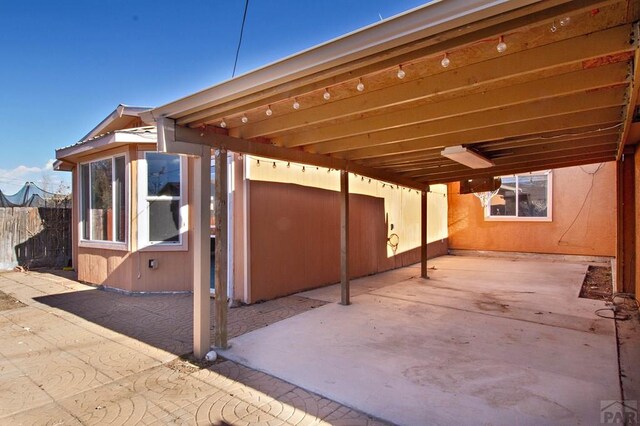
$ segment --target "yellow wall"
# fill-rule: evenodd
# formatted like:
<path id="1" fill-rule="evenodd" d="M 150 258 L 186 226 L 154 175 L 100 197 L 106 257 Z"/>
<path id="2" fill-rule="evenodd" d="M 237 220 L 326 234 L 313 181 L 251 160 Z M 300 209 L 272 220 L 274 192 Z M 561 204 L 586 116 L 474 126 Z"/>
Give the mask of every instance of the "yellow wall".
<path id="1" fill-rule="evenodd" d="M 403 253 L 421 245 L 420 228 L 421 211 L 420 206 L 421 196 L 419 192 L 400 187 L 376 180 L 350 174 L 349 185 L 350 193 L 383 198 L 389 226 L 388 234 L 398 234 L 399 242 L 397 253 Z M 247 171 L 247 177 L 252 180 L 294 184 L 335 191 L 339 191 L 339 171 L 292 163 L 288 167 L 286 162 L 277 161 L 256 157 L 245 156 Z M 447 222 L 447 185 L 431 185 L 431 191 L 428 195 L 428 243 L 448 238 Z M 387 257 L 393 256 L 392 248 L 387 247 Z"/>

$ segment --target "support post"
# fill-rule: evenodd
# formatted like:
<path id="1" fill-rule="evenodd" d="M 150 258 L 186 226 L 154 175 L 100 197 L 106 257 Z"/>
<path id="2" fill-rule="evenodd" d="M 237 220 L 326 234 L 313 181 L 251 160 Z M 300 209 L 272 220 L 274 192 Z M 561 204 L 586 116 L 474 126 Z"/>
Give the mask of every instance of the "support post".
<path id="1" fill-rule="evenodd" d="M 421 277 L 428 280 L 427 255 L 427 246 L 428 242 L 427 237 L 427 216 L 428 210 L 427 206 L 428 198 L 428 193 L 425 189 L 421 193 L 421 260 Z"/>
<path id="2" fill-rule="evenodd" d="M 204 148 L 201 156 L 195 157 L 195 181 L 196 195 L 193 202 L 194 206 L 194 241 L 193 246 L 194 254 L 193 261 L 194 265 L 193 286 L 193 320 L 194 356 L 199 359 L 204 358 L 210 347 L 210 253 L 210 164 L 211 160 L 210 149 Z"/>
<path id="3" fill-rule="evenodd" d="M 635 237 L 636 233 L 635 208 L 635 165 L 633 149 L 628 148 L 623 151 L 621 159 L 616 162 L 617 177 L 616 182 L 617 204 L 617 242 L 616 259 L 615 292 L 635 293 L 636 257 Z"/>
<path id="4" fill-rule="evenodd" d="M 215 151 L 215 213 L 216 227 L 215 234 L 216 238 L 215 247 L 215 303 L 214 344 L 216 348 L 227 349 L 228 330 L 227 323 L 228 299 L 227 290 L 228 264 L 227 260 L 228 256 L 228 180 L 227 151 L 221 149 Z"/>
<path id="5" fill-rule="evenodd" d="M 340 239 L 341 249 L 340 253 L 341 263 L 341 305 L 350 305 L 349 270 L 349 179 L 349 175 L 348 171 L 341 170 L 340 175 L 340 187 L 341 191 L 340 196 L 340 205 L 341 209 L 340 214 L 340 222 L 341 226 L 340 231 Z"/>

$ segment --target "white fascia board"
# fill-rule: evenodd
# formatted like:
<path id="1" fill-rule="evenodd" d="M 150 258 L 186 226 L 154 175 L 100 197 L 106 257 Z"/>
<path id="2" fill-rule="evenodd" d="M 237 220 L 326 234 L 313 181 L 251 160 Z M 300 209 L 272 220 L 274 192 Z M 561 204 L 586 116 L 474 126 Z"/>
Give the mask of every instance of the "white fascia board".
<path id="1" fill-rule="evenodd" d="M 128 144 L 157 144 L 157 137 L 147 137 L 133 133 L 125 132 L 114 132 L 91 140 L 83 143 L 63 148 L 56 150 L 56 158 L 61 159 L 82 154 L 87 154 L 93 151 L 99 151 L 108 146 L 112 146 Z"/>
<path id="2" fill-rule="evenodd" d="M 154 109 L 144 115 L 149 119 L 163 116 L 175 118 L 180 114 L 205 105 L 226 102 L 235 98 L 276 86 L 284 82 L 294 80 L 398 46 L 472 23 L 542 1 L 538 0 L 437 0 L 427 4 L 301 52 L 178 100 Z"/>

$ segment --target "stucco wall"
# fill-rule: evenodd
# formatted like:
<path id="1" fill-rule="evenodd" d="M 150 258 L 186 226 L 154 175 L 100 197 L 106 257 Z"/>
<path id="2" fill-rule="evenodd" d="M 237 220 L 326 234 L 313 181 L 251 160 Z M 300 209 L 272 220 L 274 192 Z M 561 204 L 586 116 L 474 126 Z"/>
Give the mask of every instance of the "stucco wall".
<path id="1" fill-rule="evenodd" d="M 449 247 L 453 249 L 486 250 L 561 254 L 615 256 L 616 240 L 616 207 L 615 162 L 606 163 L 598 170 L 598 164 L 585 166 L 557 169 L 553 171 L 552 222 L 486 221 L 479 201 L 473 194 L 459 195 L 459 183 L 449 184 Z"/>

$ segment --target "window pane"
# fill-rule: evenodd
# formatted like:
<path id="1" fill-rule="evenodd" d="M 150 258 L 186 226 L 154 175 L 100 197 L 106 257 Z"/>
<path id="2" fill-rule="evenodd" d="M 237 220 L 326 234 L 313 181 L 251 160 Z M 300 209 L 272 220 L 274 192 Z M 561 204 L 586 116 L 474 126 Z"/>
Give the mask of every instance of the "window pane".
<path id="1" fill-rule="evenodd" d="M 93 240 L 112 240 L 112 159 L 104 160 L 90 163 L 91 175 L 91 235 Z"/>
<path id="2" fill-rule="evenodd" d="M 81 239 L 90 239 L 90 224 L 89 220 L 90 216 L 90 203 L 89 164 L 83 164 L 80 169 L 81 191 L 81 208 L 80 215 L 81 213 L 82 231 Z"/>
<path id="3" fill-rule="evenodd" d="M 502 184 L 497 194 L 491 198 L 490 205 L 490 216 L 516 216 L 516 202 L 515 198 L 516 194 L 516 182 L 515 177 L 502 177 Z"/>
<path id="4" fill-rule="evenodd" d="M 118 157 L 114 159 L 115 173 L 115 203 L 114 207 L 115 215 L 115 240 L 119 242 L 125 242 L 125 225 L 126 221 L 125 214 L 125 157 Z"/>
<path id="5" fill-rule="evenodd" d="M 148 196 L 180 196 L 180 157 L 175 155 L 156 153 L 146 153 L 147 165 Z"/>
<path id="6" fill-rule="evenodd" d="M 149 202 L 149 242 L 179 242 L 179 214 L 180 202 L 177 200 L 153 200 Z"/>
<path id="7" fill-rule="evenodd" d="M 532 175 L 530 176 L 518 176 L 519 191 L 518 198 L 518 217 L 547 217 L 547 175 Z"/>

